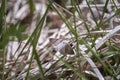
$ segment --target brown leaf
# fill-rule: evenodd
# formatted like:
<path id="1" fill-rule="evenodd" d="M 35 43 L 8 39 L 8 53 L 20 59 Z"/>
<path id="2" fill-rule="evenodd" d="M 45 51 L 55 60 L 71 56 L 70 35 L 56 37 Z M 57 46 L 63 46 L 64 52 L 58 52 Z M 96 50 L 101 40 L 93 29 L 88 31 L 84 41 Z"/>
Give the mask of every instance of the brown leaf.
<path id="1" fill-rule="evenodd" d="M 68 42 L 68 41 L 60 39 L 55 39 L 51 38 L 50 41 L 51 45 L 52 43 L 53 51 L 56 52 L 58 51 L 62 54 L 74 54 L 74 52 L 72 48 Z"/>

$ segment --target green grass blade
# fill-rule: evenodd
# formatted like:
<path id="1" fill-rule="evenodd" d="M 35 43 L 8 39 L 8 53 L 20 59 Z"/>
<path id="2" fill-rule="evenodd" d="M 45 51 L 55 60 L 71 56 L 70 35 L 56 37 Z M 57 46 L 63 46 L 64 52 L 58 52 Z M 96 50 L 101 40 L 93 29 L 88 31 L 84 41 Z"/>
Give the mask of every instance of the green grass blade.
<path id="1" fill-rule="evenodd" d="M 93 13 L 91 6 L 90 8 L 90 2 L 89 4 L 88 0 L 86 0 L 88 7 L 92 16 L 94 21 L 95 21 L 96 25 L 98 25 L 97 21 L 94 15 L 94 11 Z"/>
<path id="2" fill-rule="evenodd" d="M 32 55 L 30 59 L 29 68 L 28 66 L 27 73 L 25 79 L 26 80 L 28 80 L 30 67 L 31 67 L 32 61 L 34 56 L 32 52 Z"/>
<path id="3" fill-rule="evenodd" d="M 35 58 L 37 62 L 39 68 L 40 76 L 42 80 L 46 80 L 45 74 L 43 68 L 42 67 L 41 60 L 40 62 L 39 57 L 34 47 L 33 49 L 33 53 L 35 56 Z"/>
<path id="4" fill-rule="evenodd" d="M 27 1 L 29 2 L 30 10 L 30 12 L 32 15 L 35 9 L 34 1 L 32 0 Z"/>
<path id="5" fill-rule="evenodd" d="M 114 0 L 112 0 L 113 3 L 116 9 L 118 9 L 117 5 Z"/>
<path id="6" fill-rule="evenodd" d="M 3 39 L 3 41 L 5 36 L 4 35 L 6 31 L 6 14 L 5 16 L 6 10 L 6 0 L 2 0 L 2 2 L 0 10 L 0 39 L 1 41 L 1 36 Z M 5 73 L 5 68 L 6 54 L 6 44 L 2 44 L 5 46 L 1 49 L 3 49 L 3 53 L 1 54 L 3 54 L 3 58 L 1 59 L 3 59 L 2 66 L 2 80 L 5 80 L 4 71 Z M 1 43 L 2 42 L 0 42 L 0 43 Z"/>
<path id="7" fill-rule="evenodd" d="M 50 6 L 54 9 L 55 9 L 55 10 L 60 17 L 64 22 L 68 28 L 72 33 L 72 34 L 76 35 L 76 32 L 74 28 L 73 27 L 72 25 L 71 27 L 71 23 L 67 20 L 66 19 L 60 11 L 56 8 L 55 8 L 56 7 L 52 4 L 53 2 L 49 0 L 49 4 L 50 2 L 52 5 Z"/>
<path id="8" fill-rule="evenodd" d="M 51 4 L 49 4 L 46 11 L 43 16 L 40 20 L 36 28 L 33 33 L 33 37 L 31 42 L 33 46 L 33 53 L 35 57 L 35 59 L 37 62 L 39 69 L 39 71 L 41 75 L 41 79 L 43 80 L 47 79 L 45 77 L 45 74 L 42 67 L 41 60 L 40 62 L 39 57 L 36 51 L 36 46 L 41 33 L 41 31 L 43 27 L 44 22 L 46 18 L 46 16 Z"/>
<path id="9" fill-rule="evenodd" d="M 103 21 L 104 15 L 107 10 L 107 6 L 109 2 L 109 0 L 106 0 L 105 6 L 103 8 L 102 17 L 101 15 L 100 21 L 97 27 L 97 29 L 99 29 Z"/>

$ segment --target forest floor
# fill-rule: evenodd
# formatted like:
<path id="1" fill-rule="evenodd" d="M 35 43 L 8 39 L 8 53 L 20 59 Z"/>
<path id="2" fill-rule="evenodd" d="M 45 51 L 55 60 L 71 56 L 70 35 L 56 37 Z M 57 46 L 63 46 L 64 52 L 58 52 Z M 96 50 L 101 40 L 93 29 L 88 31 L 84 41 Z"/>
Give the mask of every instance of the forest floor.
<path id="1" fill-rule="evenodd" d="M 0 16 L 0 21 L 3 25 L 1 26 L 0 35 L 0 80 L 120 80 L 120 9 L 120 5 L 119 0 L 101 0 L 97 1 L 93 0 L 94 1 L 84 0 L 67 0 L 63 1 L 59 0 L 54 0 L 52 3 L 52 0 L 8 0 L 7 3 L 3 3 L 7 0 L 1 0 L 1 4 L 0 13 L 4 16 Z M 6 4 L 8 6 L 5 8 Z"/>

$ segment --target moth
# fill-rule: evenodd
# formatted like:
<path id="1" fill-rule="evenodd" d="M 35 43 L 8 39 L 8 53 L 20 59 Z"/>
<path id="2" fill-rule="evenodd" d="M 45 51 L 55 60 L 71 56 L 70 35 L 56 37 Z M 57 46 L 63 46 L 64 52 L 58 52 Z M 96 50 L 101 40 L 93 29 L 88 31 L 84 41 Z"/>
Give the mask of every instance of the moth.
<path id="1" fill-rule="evenodd" d="M 58 50 L 61 54 L 65 55 L 68 54 L 72 54 L 70 55 L 74 54 L 74 52 L 72 48 L 72 46 L 69 42 L 68 40 L 60 39 L 58 39 L 50 38 L 50 42 L 52 46 L 53 52 L 57 52 Z"/>

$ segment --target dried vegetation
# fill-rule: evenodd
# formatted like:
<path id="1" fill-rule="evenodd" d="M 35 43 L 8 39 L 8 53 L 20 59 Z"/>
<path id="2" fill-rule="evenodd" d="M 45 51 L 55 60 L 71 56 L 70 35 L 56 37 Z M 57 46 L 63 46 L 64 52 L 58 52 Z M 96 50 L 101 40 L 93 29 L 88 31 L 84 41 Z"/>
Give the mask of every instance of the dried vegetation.
<path id="1" fill-rule="evenodd" d="M 52 0 L 7 0 L 7 9 L 5 15 L 5 21 L 6 25 L 4 24 L 1 26 L 6 26 L 6 36 L 0 29 L 0 80 L 119 80 L 120 78 L 120 21 L 120 9 L 119 11 L 120 5 L 119 0 L 74 0 L 66 0 L 63 2 L 59 0 L 55 0 L 51 3 Z M 1 44 L 4 43 L 6 44 Z"/>

